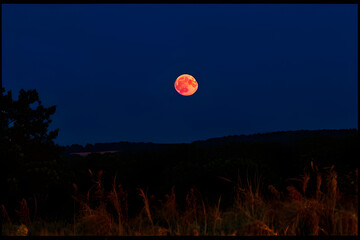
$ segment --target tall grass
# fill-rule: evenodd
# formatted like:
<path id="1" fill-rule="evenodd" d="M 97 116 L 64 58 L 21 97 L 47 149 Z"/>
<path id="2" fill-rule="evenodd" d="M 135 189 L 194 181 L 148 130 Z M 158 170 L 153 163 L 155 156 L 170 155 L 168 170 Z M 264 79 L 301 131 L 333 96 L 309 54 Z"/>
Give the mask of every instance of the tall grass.
<path id="1" fill-rule="evenodd" d="M 94 174 L 89 169 L 93 184 L 85 194 L 80 194 L 74 183 L 75 192 L 73 197 L 77 205 L 73 223 L 65 222 L 48 223 L 40 220 L 32 221 L 27 203 L 25 199 L 19 203 L 19 208 L 16 212 L 18 216 L 18 221 L 11 220 L 5 206 L 1 206 L 4 224 L 3 229 L 4 235 L 112 235 L 129 236 L 152 235 L 160 236 L 197 235 L 233 236 L 237 235 L 248 236 L 281 236 L 358 235 L 357 195 L 353 196 L 350 202 L 346 202 L 338 187 L 338 176 L 334 166 L 325 168 L 321 171 L 311 163 L 311 169 L 298 178 L 289 179 L 286 191 L 281 191 L 273 185 L 263 186 L 260 176 L 256 175 L 251 178 L 247 175 L 244 183 L 239 176 L 234 185 L 234 200 L 232 206 L 223 206 L 221 194 L 216 203 L 208 203 L 196 188 L 191 188 L 184 199 L 177 199 L 176 192 L 174 186 L 164 198 L 156 201 L 142 189 L 138 188 L 138 196 L 143 204 L 143 209 L 130 219 L 128 212 L 128 194 L 117 181 L 115 176 L 112 188 L 106 191 L 102 182 L 102 171 Z M 180 202 L 185 203 L 183 208 L 178 207 Z M 312 183 L 314 191 L 308 191 Z"/>

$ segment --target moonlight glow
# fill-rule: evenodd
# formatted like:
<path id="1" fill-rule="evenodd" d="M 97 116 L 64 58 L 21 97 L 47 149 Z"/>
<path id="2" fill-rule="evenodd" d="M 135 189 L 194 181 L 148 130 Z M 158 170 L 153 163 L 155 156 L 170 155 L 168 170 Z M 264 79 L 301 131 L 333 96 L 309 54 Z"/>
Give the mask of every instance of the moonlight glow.
<path id="1" fill-rule="evenodd" d="M 198 84 L 194 77 L 188 74 L 181 74 L 176 80 L 174 85 L 177 92 L 182 95 L 184 96 L 188 96 L 192 95 L 196 92 L 198 88 Z"/>

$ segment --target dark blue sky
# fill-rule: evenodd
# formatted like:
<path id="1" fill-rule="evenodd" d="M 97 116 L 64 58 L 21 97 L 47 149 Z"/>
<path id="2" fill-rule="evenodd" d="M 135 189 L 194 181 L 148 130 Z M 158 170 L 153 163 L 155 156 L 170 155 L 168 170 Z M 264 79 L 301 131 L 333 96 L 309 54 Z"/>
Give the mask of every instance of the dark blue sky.
<path id="1" fill-rule="evenodd" d="M 2 8 L 2 71 L 3 86 L 17 97 L 20 89 L 37 89 L 44 106 L 57 105 L 57 111 L 52 117 L 51 129 L 61 128 L 56 142 L 62 145 L 125 141 L 167 143 L 187 142 L 221 136 L 287 130 L 357 128 L 357 73 L 357 5 L 277 5 L 242 4 L 234 5 L 160 5 L 124 4 L 106 5 L 38 5 L 4 4 Z M 174 88 L 175 78 L 184 73 L 192 74 L 198 82 L 200 88 L 193 96 L 185 97 L 178 94 Z"/>

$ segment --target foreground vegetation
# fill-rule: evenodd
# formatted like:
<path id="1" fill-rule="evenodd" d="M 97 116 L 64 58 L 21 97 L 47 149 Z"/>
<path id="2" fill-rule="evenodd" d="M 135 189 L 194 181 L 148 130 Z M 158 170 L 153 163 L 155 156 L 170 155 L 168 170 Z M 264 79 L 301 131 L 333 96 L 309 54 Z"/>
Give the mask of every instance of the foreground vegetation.
<path id="1" fill-rule="evenodd" d="M 305 171 L 301 178 L 288 179 L 290 184 L 286 187 L 286 191 L 281 192 L 272 185 L 263 186 L 260 176 L 255 176 L 242 179 L 240 175 L 236 181 L 224 178 L 223 180 L 234 184 L 233 204 L 224 208 L 221 194 L 215 203 L 211 203 L 197 189 L 191 188 L 184 199 L 176 199 L 176 190 L 173 186 L 170 192 L 159 200 L 142 189 L 137 189 L 138 196 L 142 201 L 142 209 L 130 217 L 128 205 L 128 194 L 114 177 L 112 189 L 106 189 L 102 183 L 103 171 L 94 174 L 89 170 L 93 183 L 85 195 L 80 193 L 74 183 L 74 214 L 72 222 L 51 222 L 31 216 L 26 200 L 20 202 L 20 208 L 17 212 L 18 218 L 15 222 L 7 214 L 5 206 L 2 206 L 2 213 L 6 222 L 3 228 L 3 235 L 117 235 L 128 235 L 133 236 L 148 235 L 191 235 L 252 236 L 256 235 L 275 236 L 341 235 L 358 235 L 358 216 L 357 195 L 343 195 L 338 186 L 338 175 L 333 166 L 320 170 L 311 162 L 310 171 Z M 356 169 L 354 183 L 354 189 L 357 189 L 357 183 L 358 169 Z M 314 178 L 314 186 L 308 185 L 310 178 Z"/>

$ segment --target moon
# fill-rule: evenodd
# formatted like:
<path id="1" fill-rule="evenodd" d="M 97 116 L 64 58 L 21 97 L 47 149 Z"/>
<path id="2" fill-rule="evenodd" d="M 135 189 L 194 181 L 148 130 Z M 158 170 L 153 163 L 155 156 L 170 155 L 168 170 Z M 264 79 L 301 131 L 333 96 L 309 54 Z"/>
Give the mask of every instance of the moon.
<path id="1" fill-rule="evenodd" d="M 184 96 L 188 96 L 192 95 L 196 92 L 198 88 L 198 84 L 194 77 L 188 74 L 181 74 L 176 80 L 174 85 L 177 92 L 182 95 Z"/>

